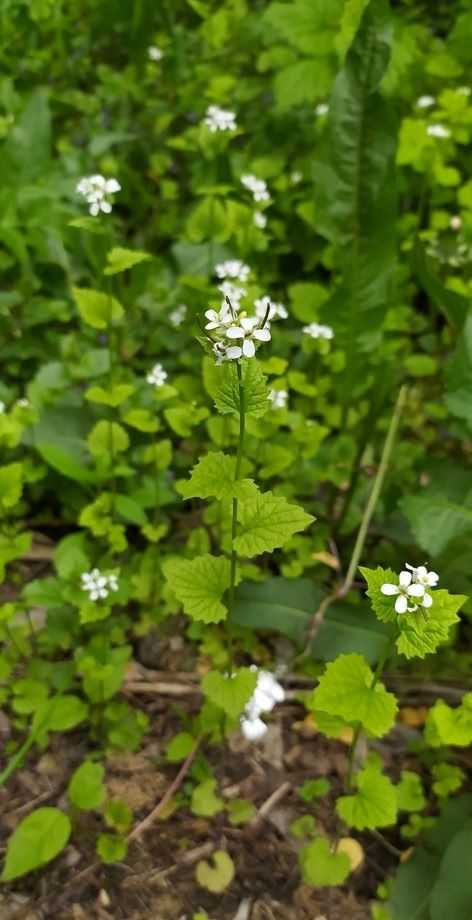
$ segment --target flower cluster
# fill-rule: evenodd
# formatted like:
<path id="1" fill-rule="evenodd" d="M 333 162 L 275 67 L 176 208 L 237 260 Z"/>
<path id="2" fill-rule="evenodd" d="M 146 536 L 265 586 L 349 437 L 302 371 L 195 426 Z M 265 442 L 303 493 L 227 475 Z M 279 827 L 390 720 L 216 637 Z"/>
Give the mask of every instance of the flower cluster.
<path id="1" fill-rule="evenodd" d="M 83 573 L 81 576 L 81 589 L 89 593 L 89 600 L 94 601 L 108 598 L 110 592 L 116 592 L 118 589 L 118 579 L 116 574 L 103 574 L 97 567 L 90 572 Z"/>
<path id="2" fill-rule="evenodd" d="M 161 364 L 157 362 L 148 374 L 146 378 L 148 383 L 156 387 L 160 387 L 164 385 L 168 377 L 168 375 Z"/>
<path id="3" fill-rule="evenodd" d="M 324 116 L 328 114 L 329 110 L 329 105 L 326 103 L 320 103 L 316 106 L 315 111 L 316 115 L 320 117 L 320 116 Z"/>
<path id="4" fill-rule="evenodd" d="M 321 338 L 328 340 L 332 339 L 334 335 L 333 329 L 327 325 L 319 324 L 315 322 L 310 324 L 303 327 L 303 333 L 304 333 L 314 339 Z"/>
<path id="5" fill-rule="evenodd" d="M 159 47 L 155 46 L 150 46 L 148 49 L 148 55 L 149 59 L 155 62 L 159 62 L 163 57 L 163 52 Z"/>
<path id="6" fill-rule="evenodd" d="M 426 566 L 415 567 L 405 563 L 405 570 L 399 573 L 399 584 L 384 583 L 381 587 L 381 592 L 387 596 L 396 596 L 395 607 L 396 614 L 403 614 L 407 612 L 415 612 L 419 607 L 428 608 L 432 606 L 434 600 L 427 590 L 436 587 L 439 579 L 437 572 L 428 572 Z"/>
<path id="7" fill-rule="evenodd" d="M 219 279 L 228 279 L 226 278 L 236 279 L 241 282 L 245 283 L 247 280 L 251 271 L 250 267 L 240 260 L 232 259 L 216 265 L 215 268 L 215 273 Z"/>
<path id="8" fill-rule="evenodd" d="M 180 326 L 184 322 L 187 312 L 187 306 L 183 304 L 179 304 L 169 315 L 169 320 L 171 324 L 175 327 Z"/>
<path id="9" fill-rule="evenodd" d="M 241 177 L 241 184 L 252 193 L 255 201 L 257 202 L 270 201 L 270 195 L 265 181 L 251 174 L 246 174 Z"/>
<path id="10" fill-rule="evenodd" d="M 285 698 L 285 693 L 283 688 L 271 672 L 260 670 L 258 674 L 257 684 L 254 692 L 246 707 L 241 719 L 241 729 L 244 736 L 250 741 L 256 741 L 263 737 L 267 730 L 267 725 L 260 717 L 262 713 L 270 712 L 278 702 L 282 702 Z M 256 666 L 251 666 L 251 670 L 257 671 Z"/>
<path id="11" fill-rule="evenodd" d="M 436 101 L 434 97 L 430 95 L 423 95 L 416 100 L 416 106 L 421 109 L 425 109 L 435 105 Z"/>
<path id="12" fill-rule="evenodd" d="M 450 137 L 451 133 L 449 129 L 443 125 L 438 123 L 427 126 L 427 133 L 429 136 L 441 139 L 446 139 Z"/>
<path id="13" fill-rule="evenodd" d="M 259 229 L 264 229 L 267 225 L 267 219 L 266 215 L 262 212 L 256 211 L 253 216 L 255 226 Z"/>
<path id="14" fill-rule="evenodd" d="M 272 405 L 274 409 L 282 409 L 286 408 L 288 400 L 288 392 L 283 389 L 279 390 L 269 390 L 268 398 Z"/>
<path id="15" fill-rule="evenodd" d="M 234 131 L 237 129 L 236 116 L 234 112 L 222 109 L 216 105 L 210 105 L 207 109 L 206 114 L 204 119 L 204 123 L 212 133 L 220 132 Z"/>
<path id="16" fill-rule="evenodd" d="M 255 300 L 254 304 L 256 316 L 262 320 L 267 316 L 269 322 L 277 318 L 284 319 L 288 318 L 288 313 L 287 309 L 283 304 L 272 302 L 268 296 L 263 297 Z"/>
<path id="17" fill-rule="evenodd" d="M 83 177 L 78 183 L 75 190 L 80 194 L 84 196 L 89 206 L 89 213 L 93 216 L 97 216 L 102 212 L 108 214 L 112 211 L 112 204 L 109 197 L 122 189 L 119 183 L 115 178 L 106 179 L 103 175 L 98 174 L 87 177 Z"/>

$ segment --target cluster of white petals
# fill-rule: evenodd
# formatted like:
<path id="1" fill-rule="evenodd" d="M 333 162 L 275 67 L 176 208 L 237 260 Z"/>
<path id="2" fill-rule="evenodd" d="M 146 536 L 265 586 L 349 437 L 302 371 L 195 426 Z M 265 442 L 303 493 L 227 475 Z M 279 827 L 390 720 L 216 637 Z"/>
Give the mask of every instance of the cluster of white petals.
<path id="1" fill-rule="evenodd" d="M 329 105 L 326 103 L 320 103 L 315 107 L 315 112 L 317 116 L 325 116 L 329 111 Z"/>
<path id="2" fill-rule="evenodd" d="M 255 300 L 254 304 L 256 316 L 260 319 L 264 319 L 267 314 L 268 322 L 279 318 L 285 320 L 288 316 L 287 308 L 281 303 L 272 302 L 268 295 Z"/>
<path id="3" fill-rule="evenodd" d="M 159 62 L 163 57 L 163 52 L 159 47 L 155 46 L 150 46 L 148 49 L 148 55 L 149 59 L 155 62 Z"/>
<path id="4" fill-rule="evenodd" d="M 434 96 L 429 95 L 423 95 L 418 98 L 416 102 L 416 106 L 421 109 L 425 109 L 435 105 L 436 101 Z"/>
<path id="5" fill-rule="evenodd" d="M 285 693 L 283 688 L 271 672 L 260 670 L 258 674 L 257 684 L 254 692 L 246 707 L 245 711 L 241 718 L 241 731 L 248 741 L 256 741 L 262 738 L 267 730 L 267 725 L 261 718 L 262 714 L 271 711 L 277 703 L 283 702 L 285 698 Z M 251 670 L 257 671 L 256 666 L 251 666 Z"/>
<path id="6" fill-rule="evenodd" d="M 156 387 L 162 387 L 165 383 L 168 377 L 168 374 L 160 363 L 156 363 L 148 374 L 146 378 L 148 383 Z"/>
<path id="7" fill-rule="evenodd" d="M 79 194 L 83 195 L 89 206 L 89 213 L 93 216 L 97 216 L 102 212 L 108 214 L 112 212 L 112 203 L 109 198 L 121 189 L 119 182 L 114 178 L 107 179 L 103 176 L 99 174 L 85 177 L 84 177 L 77 183 L 76 190 Z"/>
<path id="8" fill-rule="evenodd" d="M 110 592 L 116 592 L 118 589 L 118 578 L 116 574 L 103 574 L 97 567 L 90 572 L 83 573 L 81 576 L 81 589 L 89 593 L 89 600 L 94 601 L 105 599 L 109 596 Z"/>
<path id="9" fill-rule="evenodd" d="M 251 174 L 246 174 L 241 177 L 241 184 L 252 193 L 255 201 L 257 202 L 270 201 L 270 195 L 265 181 Z"/>
<path id="10" fill-rule="evenodd" d="M 240 307 L 240 302 L 245 296 L 247 292 L 246 288 L 235 285 L 232 281 L 226 280 L 217 288 L 223 295 L 222 307 L 226 306 L 228 310 L 227 303 L 228 298 L 234 310 L 238 310 Z"/>
<path id="11" fill-rule="evenodd" d="M 26 398 L 19 398 L 17 402 L 17 406 L 21 408 L 28 408 L 30 407 L 30 403 L 28 399 Z"/>
<path id="12" fill-rule="evenodd" d="M 286 408 L 288 400 L 288 392 L 283 389 L 279 390 L 270 390 L 268 396 L 269 401 L 271 402 L 274 409 L 282 409 Z"/>
<path id="13" fill-rule="evenodd" d="M 176 307 L 169 315 L 169 320 L 172 325 L 176 327 L 180 326 L 184 322 L 187 312 L 187 305 L 181 304 Z"/>
<path id="14" fill-rule="evenodd" d="M 314 322 L 310 324 L 303 327 L 303 333 L 315 339 L 319 338 L 323 338 L 330 341 L 334 336 L 334 331 L 330 326 Z"/>
<path id="15" fill-rule="evenodd" d="M 216 105 L 210 105 L 207 109 L 206 114 L 204 119 L 204 123 L 212 133 L 233 131 L 237 130 L 236 116 L 234 112 L 223 109 Z"/>
<path id="16" fill-rule="evenodd" d="M 218 264 L 215 267 L 215 273 L 219 279 L 225 279 L 230 278 L 245 283 L 247 280 L 251 271 L 250 267 L 240 260 L 235 259 L 231 259 Z"/>
<path id="17" fill-rule="evenodd" d="M 427 126 L 427 133 L 429 136 L 441 139 L 445 139 L 450 137 L 451 133 L 449 129 L 443 125 L 438 123 Z"/>
<path id="18" fill-rule="evenodd" d="M 267 225 L 267 217 L 264 213 L 260 211 L 255 211 L 253 217 L 255 226 L 259 229 L 264 229 Z"/>
<path id="19" fill-rule="evenodd" d="M 205 316 L 208 321 L 205 328 L 211 334 L 209 337 L 217 364 L 228 361 L 254 357 L 256 350 L 256 344 L 270 341 L 271 337 L 270 329 L 266 326 L 261 326 L 259 318 L 255 316 L 251 317 L 244 312 L 238 313 L 225 300 L 219 311 L 210 309 L 205 312 Z"/>
<path id="20" fill-rule="evenodd" d="M 399 584 L 385 583 L 381 586 L 381 591 L 384 595 L 396 597 L 394 608 L 397 614 L 403 614 L 407 612 L 414 612 L 420 607 L 427 609 L 433 605 L 433 597 L 426 591 L 437 586 L 440 576 L 435 572 L 428 572 L 426 566 L 415 567 L 405 563 L 405 569 L 399 573 Z"/>

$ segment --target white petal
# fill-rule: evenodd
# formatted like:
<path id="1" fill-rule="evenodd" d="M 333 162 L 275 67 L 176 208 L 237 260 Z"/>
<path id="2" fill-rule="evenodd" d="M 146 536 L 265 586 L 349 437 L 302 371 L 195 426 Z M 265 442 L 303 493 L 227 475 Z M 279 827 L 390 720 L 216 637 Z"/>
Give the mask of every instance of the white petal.
<path id="1" fill-rule="evenodd" d="M 423 578 L 428 575 L 427 571 L 427 568 L 424 566 L 420 566 L 416 568 L 416 574 L 417 578 Z"/>
<path id="2" fill-rule="evenodd" d="M 121 190 L 121 186 L 116 179 L 111 179 L 106 181 L 105 189 L 107 193 L 112 194 L 117 192 Z"/>
<path id="3" fill-rule="evenodd" d="M 217 322 L 219 317 L 217 311 L 213 309 L 208 309 L 210 310 L 205 311 L 205 316 L 208 320 L 213 322 Z"/>
<path id="4" fill-rule="evenodd" d="M 105 200 L 101 202 L 101 210 L 105 213 L 111 213 L 112 209 L 112 207 L 110 203 Z"/>
<path id="5" fill-rule="evenodd" d="M 271 340 L 271 334 L 269 328 L 263 328 L 261 329 L 256 329 L 253 334 L 256 339 L 260 341 L 266 342 Z"/>
<path id="6" fill-rule="evenodd" d="M 403 571 L 401 571 L 399 577 L 399 582 L 401 587 L 408 587 L 410 584 L 412 580 L 412 576 L 411 572 Z"/>
<path id="7" fill-rule="evenodd" d="M 388 583 L 386 583 L 381 586 L 381 593 L 388 596 L 398 595 L 400 590 L 398 586 Z"/>
<path id="8" fill-rule="evenodd" d="M 267 726 L 261 719 L 257 718 L 253 720 L 247 719 L 243 719 L 241 723 L 241 731 L 248 741 L 258 741 L 267 733 Z"/>
<path id="9" fill-rule="evenodd" d="M 421 584 L 413 584 L 407 587 L 407 592 L 408 596 L 415 597 L 423 597 L 425 590 L 424 586 Z"/>
<path id="10" fill-rule="evenodd" d="M 432 587 L 436 586 L 439 580 L 439 575 L 435 572 L 429 572 L 428 575 L 427 580 L 428 586 Z"/>
<path id="11" fill-rule="evenodd" d="M 240 346 L 231 346 L 226 349 L 226 357 L 231 360 L 238 359 L 242 357 L 242 350 Z"/>
<path id="12" fill-rule="evenodd" d="M 422 601 L 422 606 L 428 608 L 432 606 L 433 602 L 433 598 L 429 594 L 425 593 L 423 598 Z"/>
<path id="13" fill-rule="evenodd" d="M 413 572 L 415 571 L 415 567 L 407 563 L 405 563 L 405 568 Z"/>
<path id="14" fill-rule="evenodd" d="M 243 353 L 245 357 L 249 358 L 254 357 L 255 353 L 255 346 L 253 341 L 249 339 L 245 339 L 243 343 Z"/>
<path id="15" fill-rule="evenodd" d="M 241 327 L 237 326 L 230 326 L 226 332 L 226 337 L 233 339 L 240 338 L 244 338 L 245 332 Z"/>
<path id="16" fill-rule="evenodd" d="M 407 598 L 403 595 L 399 595 L 395 603 L 395 610 L 398 614 L 402 614 L 406 612 L 407 608 Z"/>

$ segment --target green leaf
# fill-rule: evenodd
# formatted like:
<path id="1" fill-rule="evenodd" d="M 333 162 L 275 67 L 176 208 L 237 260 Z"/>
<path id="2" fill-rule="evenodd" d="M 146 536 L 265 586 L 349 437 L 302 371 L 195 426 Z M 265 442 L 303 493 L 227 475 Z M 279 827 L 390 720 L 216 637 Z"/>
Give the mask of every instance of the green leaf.
<path id="1" fill-rule="evenodd" d="M 106 864 L 110 864 L 120 862 L 126 857 L 128 845 L 126 838 L 118 835 L 106 833 L 101 833 L 98 837 L 96 849 L 99 857 Z"/>
<path id="2" fill-rule="evenodd" d="M 447 387 L 446 404 L 453 415 L 465 420 L 472 429 L 472 312 L 466 320 L 456 347 L 455 353 L 448 367 L 447 374 Z"/>
<path id="3" fill-rule="evenodd" d="M 445 798 L 460 788 L 466 779 L 466 774 L 462 769 L 452 764 L 446 763 L 440 763 L 433 766 L 431 771 L 434 778 L 432 787 L 434 794 L 440 798 Z"/>
<path id="4" fill-rule="evenodd" d="M 409 523 L 416 543 L 433 558 L 443 552 L 453 539 L 472 533 L 472 494 L 465 495 L 463 501 L 457 501 L 444 494 L 439 493 L 435 487 L 423 489 L 420 495 L 407 495 L 398 503 Z"/>
<path id="5" fill-rule="evenodd" d="M 447 848 L 440 865 L 439 876 L 435 879 L 431 894 L 430 908 L 431 914 L 431 920 L 444 920 L 447 916 L 457 920 L 470 920 L 472 913 L 472 888 L 471 884 L 472 870 L 472 826 L 455 835 Z"/>
<path id="6" fill-rule="evenodd" d="M 460 329 L 463 325 L 469 309 L 469 302 L 467 298 L 462 296 L 454 291 L 444 287 L 434 273 L 434 263 L 432 259 L 428 259 L 424 247 L 418 237 L 413 252 L 413 267 L 420 283 L 432 301 L 438 309 L 442 310 L 448 320 Z M 458 344 L 458 351 L 461 351 L 461 344 Z M 414 136 L 417 137 L 417 125 Z"/>
<path id="7" fill-rule="evenodd" d="M 22 820 L 8 841 L 5 863 L 1 879 L 4 883 L 11 881 L 47 864 L 59 854 L 65 847 L 69 839 L 71 831 L 71 824 L 69 818 L 60 809 L 49 807 L 43 807 L 36 810 Z"/>
<path id="8" fill-rule="evenodd" d="M 166 758 L 169 763 L 177 763 L 183 761 L 188 756 L 195 745 L 195 739 L 189 732 L 181 732 L 174 736 L 168 745 L 166 751 Z"/>
<path id="9" fill-rule="evenodd" d="M 74 533 L 65 537 L 58 543 L 54 552 L 53 560 L 57 573 L 61 578 L 68 579 L 77 577 L 84 572 L 88 570 L 89 562 L 89 558 L 86 551 L 86 538 L 84 533 Z"/>
<path id="10" fill-rule="evenodd" d="M 315 712 L 319 710 L 330 715 L 338 717 L 353 725 L 359 723 L 371 734 L 379 738 L 388 732 L 394 723 L 397 705 L 394 695 L 386 691 L 384 686 L 379 682 L 372 688 L 374 676 L 368 665 L 360 655 L 352 654 L 341 656 L 327 666 L 313 694 L 309 705 Z"/>
<path id="11" fill-rule="evenodd" d="M 251 801 L 239 798 L 230 800 L 227 804 L 226 809 L 229 817 L 229 821 L 232 826 L 240 826 L 248 823 L 253 818 L 256 813 L 256 809 L 254 805 Z"/>
<path id="12" fill-rule="evenodd" d="M 220 500 L 233 498 L 246 499 L 251 498 L 256 492 L 256 487 L 252 480 L 246 479 L 235 480 L 236 459 L 221 452 L 212 452 L 201 458 L 193 469 L 189 481 L 179 484 L 179 490 L 185 499 L 194 497 L 205 498 L 214 497 Z"/>
<path id="13" fill-rule="evenodd" d="M 123 834 L 127 832 L 131 826 L 133 818 L 132 811 L 126 802 L 119 799 L 112 799 L 107 802 L 104 809 L 104 818 L 108 826 L 113 828 L 120 833 Z"/>
<path id="14" fill-rule="evenodd" d="M 142 262 L 151 258 L 151 254 L 136 250 L 131 250 L 119 247 L 113 247 L 107 254 L 107 261 L 108 265 L 104 272 L 105 275 L 112 275 L 123 272 Z"/>
<path id="15" fill-rule="evenodd" d="M 389 826 L 395 824 L 397 815 L 397 799 L 395 787 L 375 763 L 367 763 L 363 770 L 358 773 L 355 778 L 357 791 L 354 795 L 343 796 L 338 799 L 336 805 L 336 812 L 348 826 L 360 830 Z"/>
<path id="16" fill-rule="evenodd" d="M 426 727 L 426 741 L 432 746 L 451 746 L 466 747 L 472 743 L 472 693 L 466 693 L 462 699 L 461 703 L 458 707 L 452 708 L 442 700 L 438 700 L 429 712 Z"/>
<path id="17" fill-rule="evenodd" d="M 96 235 L 105 235 L 106 231 L 102 224 L 97 221 L 96 217 L 80 217 L 68 222 L 68 226 L 90 232 Z"/>
<path id="18" fill-rule="evenodd" d="M 133 499 L 125 495 L 117 495 L 115 498 L 115 507 L 117 512 L 127 521 L 140 526 L 144 526 L 147 522 L 147 517 L 142 507 Z"/>
<path id="19" fill-rule="evenodd" d="M 423 658 L 428 654 L 434 653 L 440 645 L 448 641 L 451 626 L 460 621 L 457 612 L 467 600 L 466 596 L 456 595 L 450 595 L 446 590 L 434 590 L 432 594 L 433 600 L 432 606 L 426 610 L 420 608 L 415 612 L 406 614 L 398 618 L 399 622 L 400 634 L 396 644 L 398 652 L 409 658 L 418 657 Z"/>
<path id="20" fill-rule="evenodd" d="M 87 442 L 91 453 L 96 456 L 108 456 L 125 451 L 129 446 L 129 437 L 126 431 L 119 423 L 102 420 L 97 422 L 87 438 Z"/>
<path id="21" fill-rule="evenodd" d="M 251 499 L 240 502 L 238 509 L 238 518 L 241 529 L 234 542 L 234 546 L 240 555 L 250 557 L 258 555 L 264 552 L 270 552 L 276 548 L 284 545 L 293 534 L 303 530 L 314 521 L 313 517 L 305 512 L 299 506 L 290 504 L 284 496 L 278 496 L 271 492 L 257 493 Z"/>
<path id="22" fill-rule="evenodd" d="M 367 582 L 368 588 L 366 592 L 372 603 L 372 607 L 378 619 L 382 622 L 398 622 L 400 618 L 396 612 L 394 606 L 394 599 L 390 596 L 384 595 L 381 591 L 382 585 L 386 583 L 394 584 L 398 584 L 398 575 L 391 569 L 384 569 L 378 566 L 375 570 L 364 567 L 359 567 L 359 570 Z"/>
<path id="23" fill-rule="evenodd" d="M 116 384 L 108 389 L 98 386 L 93 386 L 88 389 L 85 394 L 85 398 L 92 402 L 110 406 L 115 408 L 128 399 L 134 391 L 134 386 L 130 384 Z"/>
<path id="24" fill-rule="evenodd" d="M 413 771 L 403 770 L 401 774 L 401 778 L 399 783 L 396 787 L 397 801 L 397 806 L 399 811 L 415 812 L 423 810 L 426 804 L 422 783 L 419 775 Z"/>
<path id="25" fill-rule="evenodd" d="M 97 481 L 97 473 L 90 468 L 90 458 L 85 440 L 89 419 L 84 408 L 78 409 L 71 407 L 52 407 L 43 411 L 38 424 L 33 428 L 34 446 L 45 462 L 64 476 L 78 482 L 84 483 Z"/>
<path id="26" fill-rule="evenodd" d="M 88 716 L 89 712 L 87 704 L 77 696 L 70 694 L 57 695 L 53 700 L 48 700 L 45 705 L 48 709 L 48 715 L 45 730 L 61 732 L 71 730 L 84 721 Z"/>
<path id="27" fill-rule="evenodd" d="M 312 802 L 312 801 L 325 796 L 329 793 L 331 786 L 330 781 L 324 778 L 318 778 L 320 779 L 306 780 L 298 790 L 299 796 L 306 802 Z"/>
<path id="28" fill-rule="evenodd" d="M 220 601 L 230 584 L 230 565 L 229 560 L 222 556 L 216 557 L 209 554 L 205 554 L 192 560 L 178 559 L 166 560 L 163 565 L 163 571 L 171 589 L 183 606 L 185 612 L 193 619 L 208 623 L 216 623 L 226 618 L 228 608 Z"/>
<path id="29" fill-rule="evenodd" d="M 106 790 L 103 780 L 105 771 L 101 764 L 86 760 L 74 771 L 68 786 L 68 795 L 71 803 L 81 810 L 94 810 L 99 808 L 104 802 L 106 795 Z"/>
<path id="30" fill-rule="evenodd" d="M 222 415 L 231 414 L 239 417 L 240 407 L 239 381 L 236 367 L 234 362 L 230 362 L 218 367 L 214 366 L 212 379 L 210 385 L 210 395 L 214 398 L 215 406 Z M 270 406 L 268 395 L 268 390 L 265 377 L 257 360 L 252 359 L 241 362 L 245 415 L 259 418 L 266 413 Z"/>
<path id="31" fill-rule="evenodd" d="M 222 811 L 224 807 L 224 803 L 222 799 L 216 795 L 215 791 L 217 786 L 216 780 L 211 779 L 207 779 L 194 788 L 192 795 L 191 804 L 192 813 L 201 817 L 211 817 Z"/>
<path id="32" fill-rule="evenodd" d="M 249 668 L 240 668 L 230 676 L 226 676 L 217 671 L 211 671 L 205 675 L 202 681 L 202 690 L 209 700 L 224 711 L 229 717 L 234 718 L 240 715 L 254 692 L 257 682 L 257 673 Z"/>
<path id="33" fill-rule="evenodd" d="M 23 468 L 21 463 L 11 463 L 0 467 L 0 511 L 5 512 L 17 505 L 21 497 L 23 486 Z"/>
<path id="34" fill-rule="evenodd" d="M 106 329 L 110 322 L 115 322 L 120 320 L 124 314 L 123 307 L 116 298 L 93 289 L 72 287 L 72 292 L 80 314 L 83 320 L 94 328 L 99 329 Z"/>
<path id="35" fill-rule="evenodd" d="M 159 421 L 153 413 L 145 409 L 135 408 L 126 412 L 123 416 L 123 421 L 128 425 L 142 432 L 152 433 L 158 430 L 160 425 Z"/>
<path id="36" fill-rule="evenodd" d="M 304 882 L 315 887 L 334 886 L 343 884 L 352 869 L 348 856 L 344 853 L 332 852 L 329 842 L 325 837 L 318 837 L 308 845 L 302 848 L 299 855 L 300 866 Z"/>
<path id="37" fill-rule="evenodd" d="M 197 864 L 196 871 L 196 880 L 200 886 L 215 894 L 220 894 L 228 888 L 232 881 L 235 873 L 233 861 L 226 851 L 218 850 L 212 854 L 213 865 L 206 861 L 201 861 Z"/>

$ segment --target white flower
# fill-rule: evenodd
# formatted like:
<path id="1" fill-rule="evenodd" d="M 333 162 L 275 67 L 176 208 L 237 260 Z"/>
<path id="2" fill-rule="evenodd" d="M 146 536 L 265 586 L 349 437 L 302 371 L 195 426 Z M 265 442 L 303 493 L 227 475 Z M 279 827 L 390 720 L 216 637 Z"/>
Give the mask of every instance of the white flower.
<path id="1" fill-rule="evenodd" d="M 396 596 L 395 607 L 396 614 L 401 614 L 417 610 L 419 602 L 422 606 L 429 607 L 432 603 L 432 599 L 430 595 L 426 595 L 424 585 L 413 582 L 412 572 L 402 571 L 399 576 L 399 584 L 384 583 L 381 587 L 381 592 L 387 596 Z M 413 603 L 410 602 L 413 598 Z"/>
<path id="2" fill-rule="evenodd" d="M 303 177 L 302 173 L 300 171 L 296 170 L 291 173 L 290 178 L 290 182 L 295 185 L 299 184 L 302 181 Z"/>
<path id="3" fill-rule="evenodd" d="M 235 310 L 239 309 L 241 299 L 247 294 L 246 288 L 237 286 L 232 282 L 227 280 L 218 286 L 218 290 L 222 293 L 225 299 L 223 303 L 225 303 L 227 298 L 229 299 L 232 305 Z"/>
<path id="4" fill-rule="evenodd" d="M 237 279 L 241 282 L 245 283 L 247 280 L 251 270 L 249 266 L 244 263 L 240 260 L 232 259 L 234 260 L 228 260 L 215 266 L 215 272 L 218 278 L 222 279 L 229 278 Z"/>
<path id="5" fill-rule="evenodd" d="M 268 727 L 262 719 L 258 718 L 253 719 L 243 718 L 241 721 L 241 731 L 247 740 L 253 742 L 259 741 L 266 733 L 268 731 Z"/>
<path id="6" fill-rule="evenodd" d="M 146 378 L 148 383 L 156 387 L 160 387 L 164 385 L 168 377 L 168 373 L 164 369 L 160 363 L 156 363 L 148 374 Z"/>
<path id="7" fill-rule="evenodd" d="M 241 182 L 245 188 L 252 192 L 255 202 L 270 201 L 270 196 L 268 191 L 266 182 L 251 174 L 246 174 L 241 177 Z"/>
<path id="8" fill-rule="evenodd" d="M 285 319 L 288 317 L 288 312 L 284 304 L 272 302 L 268 295 L 256 299 L 254 303 L 255 311 L 257 317 L 262 320 L 264 319 L 268 310 L 268 321 L 278 318 Z"/>
<path id="9" fill-rule="evenodd" d="M 256 211 L 253 216 L 254 223 L 256 227 L 260 229 L 264 229 L 267 225 L 267 216 L 262 212 Z"/>
<path id="10" fill-rule="evenodd" d="M 6 406 L 4 402 L 2 401 L 0 401 L 0 414 L 1 414 L 5 413 L 6 409 Z"/>
<path id="11" fill-rule="evenodd" d="M 107 598 L 110 590 L 114 592 L 118 590 L 118 578 L 116 574 L 104 575 L 97 567 L 90 572 L 83 573 L 81 576 L 81 586 L 82 590 L 87 591 L 89 595 L 89 600 L 95 601 Z"/>
<path id="12" fill-rule="evenodd" d="M 314 322 L 310 324 L 303 327 L 303 333 L 315 339 L 319 338 L 323 338 L 329 340 L 334 337 L 334 331 L 330 326 L 316 323 Z"/>
<path id="13" fill-rule="evenodd" d="M 26 398 L 20 398 L 17 402 L 17 406 L 23 408 L 29 408 L 30 404 L 29 400 Z"/>
<path id="14" fill-rule="evenodd" d="M 119 183 L 115 178 L 107 179 L 103 175 L 98 174 L 91 176 L 82 178 L 78 183 L 75 190 L 84 197 L 89 205 L 89 212 L 92 216 L 96 216 L 101 212 L 108 214 L 112 211 L 112 203 L 108 198 L 122 189 Z"/>
<path id="15" fill-rule="evenodd" d="M 267 727 L 260 717 L 262 713 L 271 711 L 278 702 L 282 702 L 285 698 L 285 692 L 272 673 L 267 671 L 258 671 L 257 667 L 253 665 L 250 670 L 258 672 L 257 684 L 253 694 L 246 707 L 241 720 L 241 729 L 246 738 L 251 741 L 257 741 L 265 734 Z"/>
<path id="16" fill-rule="evenodd" d="M 434 124 L 427 127 L 427 134 L 432 137 L 444 139 L 450 137 L 451 133 L 448 128 L 441 124 Z"/>
<path id="17" fill-rule="evenodd" d="M 219 331 L 227 329 L 233 321 L 233 316 L 229 307 L 225 301 L 219 311 L 212 309 L 210 309 L 205 312 L 205 316 L 208 321 L 204 328 L 209 331 L 217 330 Z"/>
<path id="18" fill-rule="evenodd" d="M 326 115 L 329 111 L 329 105 L 326 103 L 320 103 L 315 107 L 315 112 L 317 116 L 322 116 Z"/>
<path id="19" fill-rule="evenodd" d="M 436 101 L 434 97 L 430 95 L 422 95 L 417 99 L 416 104 L 417 107 L 423 109 L 428 108 L 434 105 Z"/>
<path id="20" fill-rule="evenodd" d="M 462 225 L 462 221 L 460 216 L 458 215 L 453 215 L 450 219 L 450 228 L 455 231 L 459 231 L 461 229 Z"/>
<path id="21" fill-rule="evenodd" d="M 204 119 L 204 123 L 209 129 L 213 133 L 220 131 L 234 131 L 237 129 L 236 116 L 234 112 L 222 109 L 216 105 L 210 105 L 207 109 L 206 114 Z"/>
<path id="22" fill-rule="evenodd" d="M 187 312 L 187 305 L 181 304 L 176 307 L 169 315 L 169 320 L 172 325 L 176 327 L 180 326 L 184 322 Z"/>
<path id="23" fill-rule="evenodd" d="M 155 46 L 150 46 L 148 49 L 148 56 L 151 61 L 157 62 L 161 60 L 163 56 L 163 52 L 159 47 Z"/>
<path id="24" fill-rule="evenodd" d="M 269 390 L 268 398 L 272 404 L 274 409 L 282 409 L 286 408 L 288 400 L 288 391 L 281 389 L 283 390 Z"/>
<path id="25" fill-rule="evenodd" d="M 269 328 L 256 328 L 258 321 L 256 317 L 247 317 L 243 316 L 238 319 L 238 325 L 230 325 L 226 332 L 226 337 L 232 340 L 242 340 L 241 344 L 227 347 L 226 352 L 227 359 L 231 360 L 238 359 L 242 357 L 250 358 L 255 356 L 255 346 L 254 339 L 263 342 L 271 341 L 271 334 Z"/>
<path id="26" fill-rule="evenodd" d="M 413 582 L 422 585 L 425 589 L 431 587 L 436 587 L 439 580 L 439 575 L 435 572 L 429 572 L 425 566 L 414 567 L 407 563 L 404 565 L 412 574 L 412 578 Z"/>

